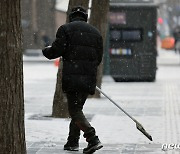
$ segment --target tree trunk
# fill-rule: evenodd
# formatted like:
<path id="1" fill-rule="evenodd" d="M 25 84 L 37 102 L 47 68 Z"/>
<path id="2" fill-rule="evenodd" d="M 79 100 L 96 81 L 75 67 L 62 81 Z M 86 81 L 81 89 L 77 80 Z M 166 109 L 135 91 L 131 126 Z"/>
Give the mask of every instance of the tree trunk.
<path id="1" fill-rule="evenodd" d="M 67 100 L 65 95 L 62 90 L 62 73 L 63 63 L 61 58 L 60 63 L 60 65 L 58 70 L 57 77 L 56 89 L 55 91 L 53 103 L 52 116 L 54 117 L 65 118 L 69 117 L 68 109 L 67 104 Z M 88 8 L 89 0 L 70 0 L 69 3 L 67 14 L 67 17 L 66 22 L 70 21 L 69 20 L 68 17 L 69 13 L 74 6 L 83 6 L 84 8 Z"/>
<path id="2" fill-rule="evenodd" d="M 99 29 L 100 33 L 102 34 L 104 46 L 105 47 L 106 36 L 107 30 L 108 15 L 109 9 L 109 0 L 92 0 L 92 4 L 90 20 L 90 24 L 94 26 L 98 29 Z M 98 68 L 97 77 L 97 85 L 100 89 L 101 87 L 103 71 L 103 60 Z M 100 94 L 97 90 L 95 94 L 93 97 L 98 98 L 100 98 Z"/>
<path id="3" fill-rule="evenodd" d="M 58 118 L 68 118 L 69 116 L 67 104 L 67 100 L 65 95 L 62 90 L 62 71 L 63 65 L 62 58 L 60 58 L 60 60 L 57 76 L 56 89 L 55 91 L 53 103 L 52 116 Z"/>
<path id="4" fill-rule="evenodd" d="M 24 119 L 24 102 L 23 79 L 23 73 L 22 50 L 22 36 L 20 6 L 20 0 L 1 0 L 0 3 L 0 149 L 0 153 L 7 154 L 25 154 L 26 152 L 25 136 Z"/>

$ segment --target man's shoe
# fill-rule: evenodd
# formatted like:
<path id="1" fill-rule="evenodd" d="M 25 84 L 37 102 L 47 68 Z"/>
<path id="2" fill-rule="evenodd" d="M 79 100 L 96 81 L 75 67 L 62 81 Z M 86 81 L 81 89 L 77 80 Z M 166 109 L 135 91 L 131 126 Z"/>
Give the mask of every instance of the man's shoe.
<path id="1" fill-rule="evenodd" d="M 79 142 L 77 141 L 70 141 L 68 140 L 66 144 L 64 146 L 64 150 L 71 151 L 79 151 Z"/>
<path id="2" fill-rule="evenodd" d="M 83 154 L 91 154 L 97 150 L 101 149 L 103 146 L 97 136 L 94 138 L 94 139 L 88 142 L 88 146 L 87 147 L 83 149 Z"/>

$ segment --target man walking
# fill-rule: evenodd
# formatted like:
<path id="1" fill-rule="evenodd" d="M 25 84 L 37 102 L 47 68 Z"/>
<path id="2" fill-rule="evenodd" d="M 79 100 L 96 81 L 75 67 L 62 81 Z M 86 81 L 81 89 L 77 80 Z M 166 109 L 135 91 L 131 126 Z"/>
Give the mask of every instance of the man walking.
<path id="1" fill-rule="evenodd" d="M 101 63 L 103 52 L 103 45 L 102 36 L 96 28 L 91 25 L 87 23 L 88 16 L 85 9 L 81 7 L 74 7 L 69 16 L 69 23 L 60 26 L 56 34 L 56 38 L 51 47 L 43 49 L 43 55 L 49 59 L 53 59 L 62 56 L 63 60 L 62 81 L 62 89 L 66 94 L 68 102 L 68 107 L 69 113 L 71 117 L 71 121 L 69 127 L 69 134 L 67 143 L 64 146 L 64 150 L 75 151 L 79 150 L 79 144 L 80 130 L 84 131 L 84 137 L 88 143 L 88 147 L 84 148 L 83 153 L 88 154 L 92 153 L 99 149 L 103 147 L 98 137 L 94 128 L 90 124 L 87 120 L 82 111 L 85 102 L 89 94 L 93 95 L 95 92 L 96 83 L 97 67 Z"/>

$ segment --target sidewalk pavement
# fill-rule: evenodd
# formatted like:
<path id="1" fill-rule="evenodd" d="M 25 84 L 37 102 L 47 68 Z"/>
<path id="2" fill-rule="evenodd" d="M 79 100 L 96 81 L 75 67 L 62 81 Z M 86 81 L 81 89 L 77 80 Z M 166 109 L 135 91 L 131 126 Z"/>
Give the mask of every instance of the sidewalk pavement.
<path id="1" fill-rule="evenodd" d="M 136 129 L 135 123 L 116 107 L 111 103 L 103 95 L 101 99 L 88 99 L 84 107 L 84 112 L 92 124 L 96 129 L 98 135 L 104 147 L 96 152 L 98 154 L 149 154 L 173 154 L 180 153 L 180 149 L 171 147 L 171 151 L 165 148 L 166 152 L 162 150 L 162 144 L 176 144 L 180 143 L 180 125 L 179 121 L 180 115 L 180 68 L 175 65 L 170 66 L 158 64 L 157 78 L 155 82 L 114 82 L 110 76 L 105 76 L 103 79 L 102 90 L 123 108 L 127 112 L 141 123 L 148 133 L 152 135 L 153 139 L 153 142 L 149 141 L 145 136 Z M 26 130 L 27 152 L 29 154 L 80 154 L 87 145 L 82 136 L 80 140 L 80 152 L 68 152 L 63 150 L 63 146 L 66 141 L 68 130 L 69 119 L 57 119 L 49 117 L 52 111 L 52 103 L 55 86 L 57 69 L 51 64 L 39 64 L 33 65 L 24 63 L 25 87 L 25 118 Z M 173 57 L 171 62 L 174 62 Z"/>
<path id="2" fill-rule="evenodd" d="M 104 144 L 104 146 L 101 150 L 94 152 L 97 154 L 144 154 L 148 153 L 153 154 L 158 154 L 158 150 L 160 153 L 164 153 L 165 152 L 160 152 L 161 146 L 160 144 L 149 144 L 151 145 L 143 144 L 108 144 Z M 83 153 L 83 149 L 86 145 L 85 144 L 81 145 L 80 144 L 80 149 L 81 150 L 72 152 L 68 151 L 64 151 L 63 148 L 63 143 L 54 143 L 51 145 L 47 145 L 50 143 L 42 142 L 34 142 L 36 143 L 29 142 L 28 145 L 28 154 L 36 154 L 34 153 L 41 154 L 81 154 Z"/>

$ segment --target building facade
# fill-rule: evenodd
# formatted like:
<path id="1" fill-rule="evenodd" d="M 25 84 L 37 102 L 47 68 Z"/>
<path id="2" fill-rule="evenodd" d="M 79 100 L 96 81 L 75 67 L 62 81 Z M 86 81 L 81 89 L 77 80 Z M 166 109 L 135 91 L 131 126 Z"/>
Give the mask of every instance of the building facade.
<path id="1" fill-rule="evenodd" d="M 29 49 L 39 49 L 45 46 L 49 43 L 51 43 L 55 36 L 55 27 L 56 29 L 55 22 L 55 0 L 23 0 L 22 2 L 21 0 L 22 10 L 22 15 L 21 20 L 22 18 L 23 36 L 23 46 L 24 50 Z"/>

